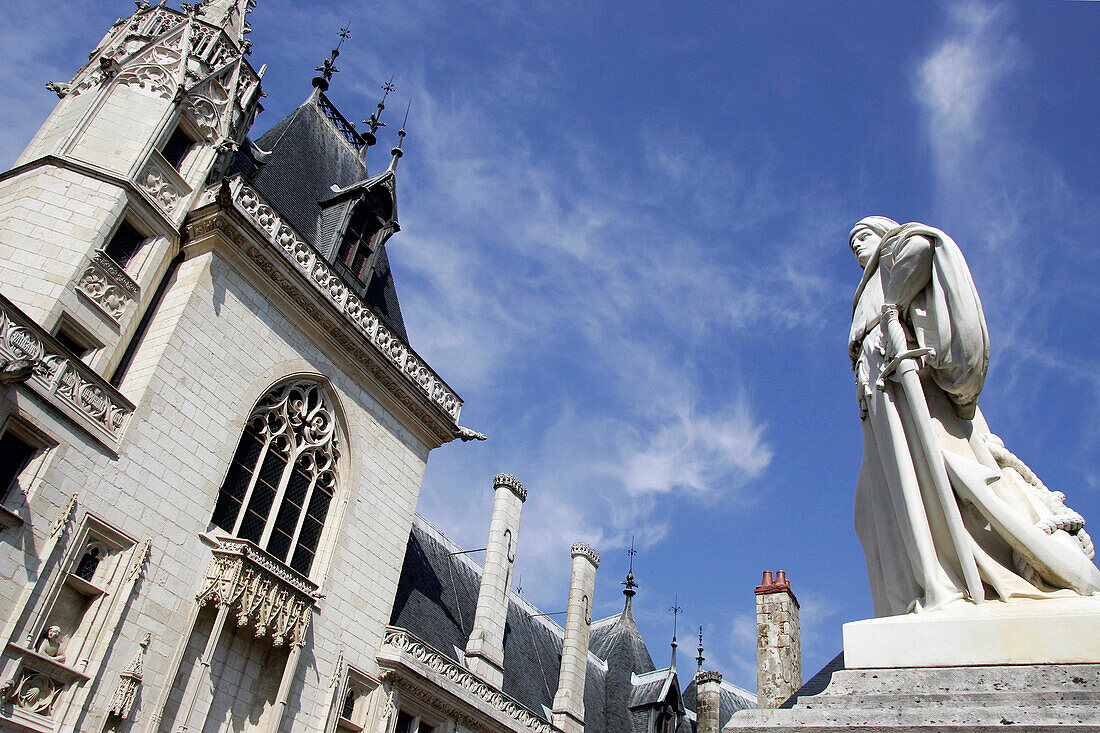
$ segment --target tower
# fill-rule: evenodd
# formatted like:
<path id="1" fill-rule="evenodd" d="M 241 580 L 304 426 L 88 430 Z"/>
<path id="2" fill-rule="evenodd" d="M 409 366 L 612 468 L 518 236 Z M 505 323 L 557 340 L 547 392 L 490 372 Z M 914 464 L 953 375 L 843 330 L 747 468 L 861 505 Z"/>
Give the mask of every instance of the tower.
<path id="1" fill-rule="evenodd" d="M 70 82 L 51 84 L 59 103 L 10 171 L 0 175 L 0 568 L 0 729 L 40 731 L 326 730 L 380 724 L 378 650 L 382 646 L 428 453 L 445 441 L 482 437 L 457 425 L 462 401 L 409 344 L 384 246 L 397 230 L 396 176 L 405 130 L 398 132 L 388 168 L 372 176 L 363 155 L 381 124 L 360 135 L 325 94 L 339 49 L 335 49 L 303 104 L 254 142 L 247 135 L 260 107 L 262 73 L 247 60 L 250 0 L 208 0 L 175 8 L 139 2 L 135 14 L 116 22 Z"/>
<path id="2" fill-rule="evenodd" d="M 213 0 L 191 6 L 185 13 L 140 2 L 136 13 L 115 23 L 70 82 L 48 85 L 60 98 L 54 110 L 17 160 L 14 168 L 0 179 L 0 202 L 6 214 L 0 221 L 0 290 L 18 308 L 83 359 L 101 377 L 114 382 L 127 347 L 151 301 L 158 282 L 178 250 L 180 226 L 209 178 L 224 170 L 259 110 L 261 74 L 246 60 L 250 45 L 245 17 L 254 0 Z"/>

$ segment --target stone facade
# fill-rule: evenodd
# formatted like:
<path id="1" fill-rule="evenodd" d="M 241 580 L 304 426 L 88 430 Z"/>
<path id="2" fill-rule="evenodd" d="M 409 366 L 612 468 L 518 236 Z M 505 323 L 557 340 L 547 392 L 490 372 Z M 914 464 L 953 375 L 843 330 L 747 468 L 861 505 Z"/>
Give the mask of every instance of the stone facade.
<path id="1" fill-rule="evenodd" d="M 761 709 L 776 708 L 802 686 L 799 612 L 799 606 L 784 572 L 780 570 L 773 579 L 771 571 L 764 571 L 762 585 L 756 588 L 758 636 L 758 704 Z"/>

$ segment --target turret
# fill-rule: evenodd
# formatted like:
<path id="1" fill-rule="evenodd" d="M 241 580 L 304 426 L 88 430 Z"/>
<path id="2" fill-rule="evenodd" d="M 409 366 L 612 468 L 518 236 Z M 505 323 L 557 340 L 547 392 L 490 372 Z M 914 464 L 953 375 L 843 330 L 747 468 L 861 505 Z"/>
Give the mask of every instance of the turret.
<path id="1" fill-rule="evenodd" d="M 112 378 L 167 267 L 178 251 L 180 226 L 206 181 L 225 167 L 260 108 L 260 76 L 245 58 L 249 50 L 245 17 L 254 0 L 213 0 L 182 11 L 140 2 L 134 15 L 117 21 L 71 81 L 46 85 L 60 97 L 57 106 L 8 173 L 0 177 L 0 198 L 7 200 L 6 216 L 0 223 L 0 288 L 12 304 L 105 378 Z"/>

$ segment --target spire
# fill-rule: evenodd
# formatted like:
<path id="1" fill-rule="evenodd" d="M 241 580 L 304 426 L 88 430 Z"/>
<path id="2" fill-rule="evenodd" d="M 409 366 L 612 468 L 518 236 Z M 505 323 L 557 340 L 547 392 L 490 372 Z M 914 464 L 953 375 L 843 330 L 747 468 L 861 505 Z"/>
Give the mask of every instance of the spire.
<path id="1" fill-rule="evenodd" d="M 392 159 L 388 169 L 391 173 L 395 171 L 399 160 L 403 155 L 402 146 L 403 140 L 406 135 L 406 127 L 409 111 L 411 107 L 411 99 L 407 106 L 404 120 L 400 129 L 397 134 L 398 138 L 396 146 L 391 149 Z"/>
<path id="2" fill-rule="evenodd" d="M 377 106 L 376 110 L 368 120 L 363 120 L 363 124 L 367 124 L 369 129 L 363 134 L 367 147 L 373 146 L 377 141 L 376 133 L 378 128 L 387 125 L 380 118 L 385 106 L 384 102 L 391 91 L 396 91 L 393 82 L 393 75 L 391 75 L 391 79 L 383 84 L 381 88 L 384 92 L 383 96 Z"/>
<path id="3" fill-rule="evenodd" d="M 696 658 L 698 665 L 698 672 L 703 672 L 703 663 L 705 660 L 703 653 L 704 649 L 703 644 L 703 628 L 701 624 L 699 627 L 699 638 L 698 655 Z"/>
<path id="4" fill-rule="evenodd" d="M 627 598 L 626 605 L 628 609 L 630 607 L 632 598 L 636 593 L 634 589 L 638 587 L 632 570 L 633 558 L 637 553 L 634 547 L 634 536 L 632 533 L 632 539 L 630 549 L 628 550 L 629 564 L 628 573 L 625 580 L 620 583 L 625 586 L 623 593 Z"/>
<path id="5" fill-rule="evenodd" d="M 345 39 L 350 37 L 349 27 L 345 26 L 338 31 L 339 40 L 336 45 L 332 50 L 329 58 L 324 61 L 321 66 L 316 67 L 315 70 L 322 73 L 318 76 L 313 78 L 312 83 L 314 87 L 323 92 L 328 90 L 333 74 L 340 71 L 335 65 L 335 61 L 339 55 L 339 49 Z"/>
<path id="6" fill-rule="evenodd" d="M 677 637 L 676 633 L 677 629 L 677 620 L 678 614 L 682 612 L 682 608 L 678 604 L 678 594 L 674 598 L 674 605 L 669 609 L 674 617 L 674 625 L 671 646 L 672 651 L 671 656 L 671 662 L 670 667 L 674 670 L 676 666 Z"/>

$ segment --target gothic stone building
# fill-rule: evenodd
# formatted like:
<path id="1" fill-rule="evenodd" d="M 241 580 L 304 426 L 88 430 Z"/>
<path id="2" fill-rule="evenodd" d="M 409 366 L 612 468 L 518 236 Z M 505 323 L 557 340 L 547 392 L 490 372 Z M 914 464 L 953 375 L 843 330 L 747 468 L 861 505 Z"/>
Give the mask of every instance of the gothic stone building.
<path id="1" fill-rule="evenodd" d="M 474 563 L 414 512 L 429 451 L 450 440 L 481 437 L 458 425 L 462 400 L 408 344 L 385 245 L 398 228 L 395 181 L 403 130 L 386 170 L 370 175 L 363 160 L 376 130 L 358 132 L 326 97 L 335 51 L 305 102 L 254 143 L 247 135 L 260 109 L 262 70 L 249 62 L 248 0 L 208 0 L 176 10 L 139 1 L 136 13 L 117 22 L 69 83 L 50 83 L 60 102 L 11 169 L 0 179 L 0 729 L 28 731 L 369 731 L 376 733 L 532 730 L 553 733 L 686 730 L 693 719 L 672 668 L 656 670 L 633 623 L 629 596 L 622 615 L 589 624 L 598 555 L 582 543 L 574 546 L 569 612 L 563 629 L 509 589 L 525 487 L 510 476 L 499 475 L 484 567 Z M 752 695 L 726 685 L 722 707 L 753 705 Z"/>

